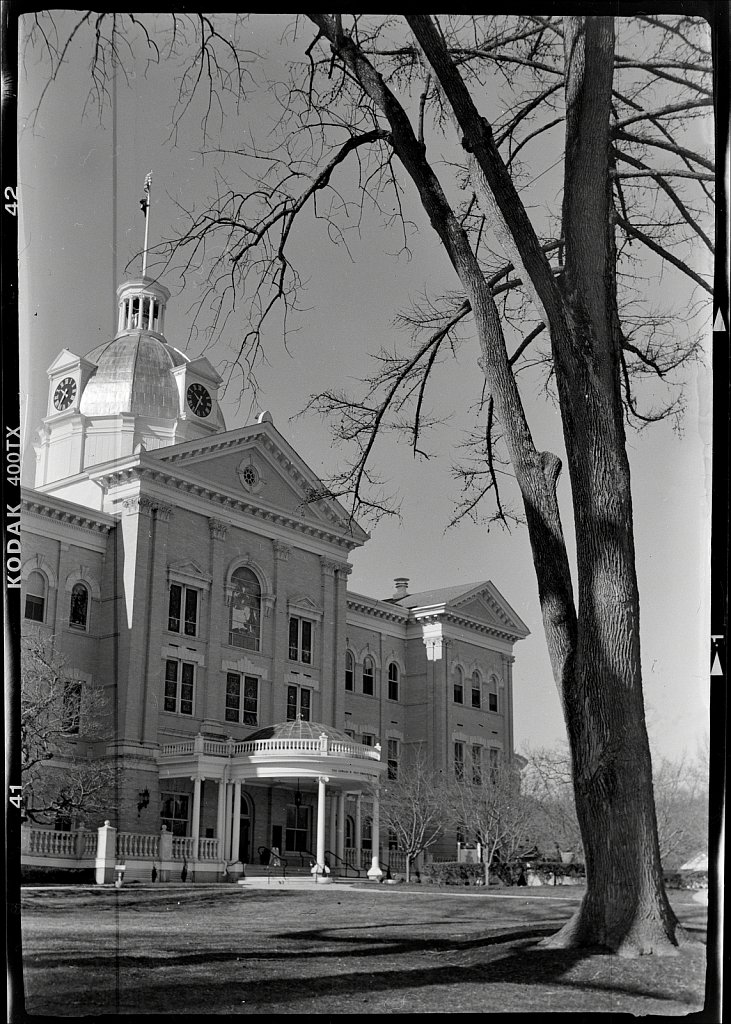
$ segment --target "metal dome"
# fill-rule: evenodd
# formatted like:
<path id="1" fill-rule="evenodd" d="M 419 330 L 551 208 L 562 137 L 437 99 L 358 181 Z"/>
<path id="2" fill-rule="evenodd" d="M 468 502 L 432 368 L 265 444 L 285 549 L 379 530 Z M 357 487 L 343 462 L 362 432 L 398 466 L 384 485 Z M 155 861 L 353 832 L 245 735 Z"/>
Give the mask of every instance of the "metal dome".
<path id="1" fill-rule="evenodd" d="M 186 356 L 153 334 L 143 331 L 133 331 L 122 334 L 91 351 L 86 358 L 98 366 L 84 390 L 79 407 L 81 413 L 88 416 L 128 413 L 150 417 L 175 419 L 179 412 L 179 394 L 171 369 L 189 361 Z"/>
<path id="2" fill-rule="evenodd" d="M 300 719 L 275 724 L 262 729 L 246 737 L 246 743 L 259 740 L 274 739 L 318 739 L 324 734 L 330 739 L 349 743 L 353 742 L 352 738 L 328 725 Z"/>

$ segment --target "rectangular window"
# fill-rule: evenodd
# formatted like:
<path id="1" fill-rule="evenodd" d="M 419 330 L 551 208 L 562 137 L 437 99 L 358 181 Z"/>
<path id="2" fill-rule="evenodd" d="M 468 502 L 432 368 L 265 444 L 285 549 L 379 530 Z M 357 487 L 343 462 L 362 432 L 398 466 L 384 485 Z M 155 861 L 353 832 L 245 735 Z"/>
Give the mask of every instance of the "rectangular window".
<path id="1" fill-rule="evenodd" d="M 397 834 L 395 830 L 389 827 L 388 832 L 388 847 L 389 851 L 398 850 L 398 838 Z"/>
<path id="2" fill-rule="evenodd" d="M 305 664 L 312 664 L 313 648 L 313 625 L 311 621 L 293 616 L 289 618 L 289 660 L 299 661 Z"/>
<path id="3" fill-rule="evenodd" d="M 362 688 L 364 695 L 374 695 L 374 663 L 370 658 L 366 658 L 363 665 Z"/>
<path id="4" fill-rule="evenodd" d="M 456 678 L 454 684 L 454 703 L 462 705 L 464 702 L 464 690 L 463 683 L 461 678 Z"/>
<path id="5" fill-rule="evenodd" d="M 198 604 L 198 591 L 178 584 L 171 584 L 169 596 L 168 630 L 172 632 L 180 633 L 182 624 L 182 632 L 187 636 L 196 636 L 197 632 Z"/>
<path id="6" fill-rule="evenodd" d="M 455 777 L 459 780 L 464 780 L 465 743 L 461 741 L 454 741 L 454 765 Z"/>
<path id="7" fill-rule="evenodd" d="M 399 676 L 398 667 L 392 663 L 388 667 L 388 700 L 399 701 Z"/>
<path id="8" fill-rule="evenodd" d="M 43 622 L 44 618 L 44 609 L 45 601 L 43 597 L 28 594 L 26 597 L 24 618 L 34 621 Z"/>
<path id="9" fill-rule="evenodd" d="M 396 780 L 398 776 L 399 756 L 399 743 L 398 739 L 392 738 L 387 738 L 387 768 L 388 778 L 392 780 Z"/>
<path id="10" fill-rule="evenodd" d="M 78 735 L 80 730 L 82 683 L 77 680 L 66 680 L 64 684 L 62 703 L 62 719 L 63 731 L 68 734 Z"/>
<path id="11" fill-rule="evenodd" d="M 489 711 L 497 713 L 498 711 L 498 695 L 494 692 L 490 692 L 488 696 L 489 702 Z"/>
<path id="12" fill-rule="evenodd" d="M 195 666 L 191 663 L 168 659 L 166 663 L 164 697 L 164 710 L 170 712 L 192 716 L 193 710 L 195 671 Z"/>
<path id="13" fill-rule="evenodd" d="M 246 725 L 254 726 L 258 724 L 258 678 L 249 676 L 243 676 L 243 718 L 242 714 L 242 678 L 240 674 L 228 672 L 226 680 L 226 697 L 225 718 L 226 722 L 242 722 Z"/>
<path id="14" fill-rule="evenodd" d="M 371 746 L 371 747 L 375 745 L 375 739 L 374 735 L 365 733 L 361 735 L 361 743 L 367 746 Z"/>
<path id="15" fill-rule="evenodd" d="M 286 814 L 285 849 L 291 852 L 302 852 L 307 851 L 309 844 L 310 820 L 310 808 L 306 806 L 288 805 Z"/>
<path id="16" fill-rule="evenodd" d="M 299 718 L 305 721 L 310 721 L 311 705 L 311 690 L 307 688 L 289 684 L 287 692 L 287 721 L 293 721 Z"/>
<path id="17" fill-rule="evenodd" d="M 471 696 L 472 708 L 481 708 L 481 686 L 479 680 L 473 679 L 472 685 Z"/>
<path id="18" fill-rule="evenodd" d="M 500 764 L 500 751 L 496 748 L 489 748 L 489 760 L 491 777 L 494 779 L 496 777 Z"/>
<path id="19" fill-rule="evenodd" d="M 166 793 L 161 793 L 161 825 L 165 825 L 168 831 L 175 836 L 186 836 L 188 832 L 189 808 L 189 798 L 188 794 Z"/>
<path id="20" fill-rule="evenodd" d="M 473 744 L 471 753 L 472 761 L 472 781 L 474 785 L 480 785 L 482 782 L 482 747 L 478 744 Z"/>
<path id="21" fill-rule="evenodd" d="M 354 691 L 354 667 L 353 658 L 349 651 L 347 652 L 345 666 L 345 687 L 346 691 Z"/>

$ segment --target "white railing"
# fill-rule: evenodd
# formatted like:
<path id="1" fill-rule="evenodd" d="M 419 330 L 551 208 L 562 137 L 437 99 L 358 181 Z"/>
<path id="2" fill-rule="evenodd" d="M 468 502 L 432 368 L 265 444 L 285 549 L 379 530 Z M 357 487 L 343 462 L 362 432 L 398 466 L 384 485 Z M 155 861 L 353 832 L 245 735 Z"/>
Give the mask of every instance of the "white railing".
<path id="1" fill-rule="evenodd" d="M 381 761 L 380 748 L 354 742 L 334 740 L 326 736 L 318 738 L 272 738 L 251 741 L 247 740 L 235 742 L 231 741 L 211 740 L 198 735 L 192 739 L 170 744 L 163 745 L 160 750 L 160 758 L 177 757 L 196 754 L 212 755 L 217 757 L 256 756 L 275 754 L 316 754 L 340 757 L 351 757 L 368 760 Z"/>
<path id="2" fill-rule="evenodd" d="M 218 860 L 219 838 L 199 838 L 199 860 Z"/>
<path id="3" fill-rule="evenodd" d="M 116 838 L 116 856 L 121 859 L 129 858 L 140 859 L 156 859 L 159 855 L 160 834 L 140 834 L 120 832 Z"/>
<path id="4" fill-rule="evenodd" d="M 29 828 L 28 833 L 28 853 L 37 856 L 59 856 L 77 859 L 77 832 L 69 832 L 47 829 Z M 94 851 L 96 847 L 96 833 L 90 833 L 94 840 Z"/>
<path id="5" fill-rule="evenodd" d="M 182 837 L 172 836 L 172 847 L 173 859 L 180 860 L 186 859 L 189 860 L 193 857 L 193 837 Z"/>

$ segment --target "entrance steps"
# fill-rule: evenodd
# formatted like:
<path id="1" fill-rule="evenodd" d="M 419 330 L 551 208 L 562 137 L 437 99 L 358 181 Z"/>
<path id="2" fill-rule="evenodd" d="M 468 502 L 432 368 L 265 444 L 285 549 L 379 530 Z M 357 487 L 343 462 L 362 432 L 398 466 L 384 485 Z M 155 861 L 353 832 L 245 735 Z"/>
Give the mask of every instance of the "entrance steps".
<path id="1" fill-rule="evenodd" d="M 298 867 L 288 868 L 285 876 L 280 869 L 269 870 L 266 866 L 252 865 L 246 865 L 244 877 L 238 879 L 237 884 L 245 888 L 277 890 L 293 890 L 324 889 L 336 883 L 341 886 L 345 884 L 353 884 L 354 878 L 337 878 L 329 877 L 327 882 L 319 882 L 314 879 L 308 867 Z"/>

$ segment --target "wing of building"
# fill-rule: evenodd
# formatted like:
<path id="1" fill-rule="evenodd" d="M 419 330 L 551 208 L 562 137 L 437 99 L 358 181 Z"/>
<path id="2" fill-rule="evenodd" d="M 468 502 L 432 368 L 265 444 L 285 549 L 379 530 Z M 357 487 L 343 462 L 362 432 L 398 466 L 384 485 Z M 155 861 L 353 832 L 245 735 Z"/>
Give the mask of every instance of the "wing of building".
<path id="1" fill-rule="evenodd" d="M 452 772 L 468 759 L 513 756 L 512 669 L 514 644 L 529 631 L 491 580 L 469 581 L 422 593 L 410 592 L 406 578 L 384 587 L 389 596 L 376 598 L 348 592 L 349 554 L 369 540 L 264 412 L 254 423 L 227 430 L 218 403 L 219 376 L 206 358 L 190 359 L 166 341 L 163 331 L 168 291 L 148 277 L 127 282 L 118 291 L 119 316 L 117 336 L 82 356 L 64 349 L 49 367 L 48 410 L 39 432 L 35 487 L 22 490 L 22 608 L 24 633 L 47 646 L 64 684 L 69 744 L 79 757 L 115 765 L 115 797 L 95 821 L 63 814 L 26 826 L 23 860 L 30 865 L 92 856 L 98 881 L 109 881 L 117 860 L 165 879 L 182 863 L 195 879 L 231 877 L 278 854 L 289 863 L 351 864 L 378 876 L 389 839 L 379 829 L 378 781 L 402 770 L 417 747 L 438 771 Z M 107 729 L 102 739 L 85 735 L 85 693 L 102 694 Z"/>

